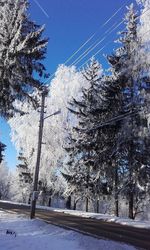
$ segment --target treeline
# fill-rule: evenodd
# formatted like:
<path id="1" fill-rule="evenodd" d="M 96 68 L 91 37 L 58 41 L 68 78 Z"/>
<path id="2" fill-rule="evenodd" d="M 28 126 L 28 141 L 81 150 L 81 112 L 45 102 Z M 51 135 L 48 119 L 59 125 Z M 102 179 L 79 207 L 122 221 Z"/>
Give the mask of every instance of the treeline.
<path id="1" fill-rule="evenodd" d="M 70 197 L 74 197 L 74 210 L 82 199 L 85 203 L 87 212 L 92 202 L 96 212 L 100 211 L 100 200 L 106 198 L 112 201 L 114 213 L 118 216 L 121 212 L 121 204 L 124 199 L 128 206 L 128 214 L 133 220 L 137 214 L 142 212 L 144 204 L 149 201 L 150 187 L 150 157 L 149 153 L 150 145 L 149 117 L 150 111 L 150 77 L 149 72 L 150 68 L 149 57 L 150 53 L 149 38 L 148 28 L 149 18 L 148 12 L 150 8 L 148 0 L 140 1 L 143 5 L 139 17 L 131 4 L 125 19 L 125 28 L 120 34 L 119 42 L 121 46 L 106 58 L 110 67 L 109 72 L 103 73 L 101 64 L 93 58 L 90 63 L 82 72 L 78 72 L 74 67 L 60 66 L 51 87 L 51 96 L 47 96 L 47 112 L 51 114 L 59 108 L 62 108 L 62 114 L 58 117 L 45 124 L 43 152 L 40 169 L 39 190 L 50 197 L 48 202 L 50 206 L 52 196 L 58 193 L 68 198 L 68 205 L 71 201 Z M 32 191 L 36 152 L 35 128 L 38 123 L 39 113 L 29 108 L 28 103 L 32 103 L 35 109 L 39 107 L 38 99 L 43 85 L 43 79 L 48 77 L 45 67 L 41 62 L 46 56 L 47 39 L 42 39 L 44 28 L 37 25 L 28 18 L 28 0 L 17 0 L 13 2 L 9 0 L 0 2 L 0 21 L 1 25 L 0 34 L 0 116 L 7 118 L 13 117 L 10 123 L 14 136 L 14 140 L 21 151 L 19 158 L 18 171 L 14 178 L 13 185 L 17 190 L 13 191 L 19 196 L 19 200 L 30 202 Z M 73 98 L 68 103 L 68 109 L 66 112 L 66 102 L 73 93 Z M 4 145 L 0 143 L 0 153 L 4 153 Z M 77 98 L 77 92 L 80 92 L 82 86 L 82 93 L 78 93 L 81 98 Z M 61 147 L 64 140 L 64 146 L 65 154 Z M 44 194 L 42 203 L 46 204 Z M 26 128 L 30 128 L 28 137 Z M 143 21 L 139 21 L 143 14 Z M 63 161 L 63 170 L 61 167 Z"/>
<path id="2" fill-rule="evenodd" d="M 91 62 L 82 72 L 85 78 L 89 83 L 88 87 L 83 89 L 81 98 L 74 97 L 68 105 L 69 111 L 74 114 L 78 121 L 77 125 L 71 128 L 65 147 L 68 157 L 67 163 L 65 164 L 62 173 L 69 186 L 68 193 L 74 197 L 75 209 L 76 203 L 82 199 L 85 203 L 86 211 L 89 211 L 89 203 L 94 203 L 95 211 L 99 212 L 99 201 L 102 197 L 106 197 L 114 202 L 113 209 L 116 216 L 119 216 L 121 203 L 124 199 L 128 205 L 128 214 L 129 218 L 134 219 L 138 213 L 143 212 L 144 201 L 148 202 L 150 191 L 150 131 L 148 126 L 148 122 L 150 90 L 149 64 L 144 63 L 141 59 L 141 49 L 143 58 L 146 53 L 142 49 L 144 45 L 138 35 L 138 18 L 133 6 L 131 5 L 125 18 L 125 30 L 120 33 L 119 43 L 122 45 L 109 56 L 107 56 L 107 60 L 110 66 L 110 70 L 108 74 L 103 74 L 99 62 L 94 59 Z"/>

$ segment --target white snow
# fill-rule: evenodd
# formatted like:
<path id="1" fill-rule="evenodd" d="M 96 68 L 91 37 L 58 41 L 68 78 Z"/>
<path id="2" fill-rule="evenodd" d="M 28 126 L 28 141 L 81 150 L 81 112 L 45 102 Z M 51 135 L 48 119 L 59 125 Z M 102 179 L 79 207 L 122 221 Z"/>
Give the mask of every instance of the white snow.
<path id="1" fill-rule="evenodd" d="M 56 226 L 50 225 L 40 220 L 28 220 L 25 216 L 21 215 L 17 215 L 16 213 L 7 213 L 3 211 L 0 211 L 0 250 L 24 250 L 28 249 L 33 250 L 90 250 L 92 249 L 97 250 L 101 249 L 122 250 L 132 250 L 137 249 L 131 246 L 115 242 L 102 239 L 102 240 L 94 238 L 77 233 L 70 230 L 66 230 Z M 7 229 L 11 232 L 16 232 L 16 238 L 14 234 L 6 234 Z"/>
<path id="2" fill-rule="evenodd" d="M 94 218 L 98 220 L 101 220 L 109 222 L 113 222 L 118 223 L 122 225 L 126 225 L 135 227 L 140 228 L 145 228 L 149 229 L 150 227 L 150 221 L 130 220 L 132 219 L 127 218 L 115 217 L 117 216 L 106 214 L 92 213 L 88 212 L 69 210 L 57 209 L 53 209 L 54 211 L 61 212 L 77 216 L 88 218 Z"/>

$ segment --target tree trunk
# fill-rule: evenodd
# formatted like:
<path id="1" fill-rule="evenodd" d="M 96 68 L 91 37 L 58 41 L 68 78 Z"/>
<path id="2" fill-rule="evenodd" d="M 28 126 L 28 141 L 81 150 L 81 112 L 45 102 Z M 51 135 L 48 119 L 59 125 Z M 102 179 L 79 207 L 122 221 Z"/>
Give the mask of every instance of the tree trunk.
<path id="1" fill-rule="evenodd" d="M 28 200 L 28 204 L 31 204 L 31 195 L 30 193 Z"/>
<path id="2" fill-rule="evenodd" d="M 119 204 L 118 200 L 118 197 L 116 198 L 115 196 L 115 216 L 117 216 L 118 218 L 119 214 L 119 209 L 118 202 Z"/>
<path id="3" fill-rule="evenodd" d="M 96 206 L 96 213 L 99 213 L 99 199 L 97 199 Z"/>
<path id="4" fill-rule="evenodd" d="M 67 209 L 71 209 L 71 196 L 68 196 L 66 203 L 66 207 Z"/>
<path id="5" fill-rule="evenodd" d="M 73 210 L 76 210 L 76 206 L 77 202 L 74 200 Z"/>
<path id="6" fill-rule="evenodd" d="M 89 201 L 87 196 L 86 198 L 86 212 L 88 212 L 89 206 Z"/>
<path id="7" fill-rule="evenodd" d="M 129 198 L 129 217 L 130 219 L 134 219 L 134 214 L 133 210 L 134 204 L 134 198 L 132 185 L 130 185 Z"/>
<path id="8" fill-rule="evenodd" d="M 119 199 L 118 194 L 118 168 L 116 165 L 115 170 L 115 216 L 117 216 L 118 218 L 119 214 L 119 204 L 118 197 Z"/>
<path id="9" fill-rule="evenodd" d="M 130 194 L 129 203 L 129 217 L 130 219 L 134 219 L 133 208 L 133 195 Z"/>
<path id="10" fill-rule="evenodd" d="M 45 206 L 46 198 L 46 193 L 44 191 L 42 194 L 42 205 Z"/>
<path id="11" fill-rule="evenodd" d="M 129 202 L 129 209 L 128 214 L 129 212 L 128 216 L 130 219 L 134 219 L 134 211 L 133 213 L 134 207 L 134 196 L 133 189 L 134 191 L 133 184 L 133 143 L 131 143 L 130 154 L 129 169 L 129 198 L 128 196 Z"/>
<path id="12" fill-rule="evenodd" d="M 51 197 L 50 195 L 48 202 L 48 206 L 51 207 Z"/>
<path id="13" fill-rule="evenodd" d="M 131 140 L 129 150 L 129 217 L 130 219 L 134 219 L 134 211 L 133 213 L 134 202 L 133 183 L 134 185 L 133 176 L 133 171 L 134 163 L 133 159 L 134 155 L 134 145 L 133 138 L 131 138 Z M 134 81 L 132 77 L 131 78 L 132 82 L 131 87 L 131 103 L 132 101 L 131 109 L 133 113 L 134 111 L 134 95 L 135 97 L 134 88 Z M 133 115 L 131 118 L 131 136 L 134 136 L 134 128 Z"/>

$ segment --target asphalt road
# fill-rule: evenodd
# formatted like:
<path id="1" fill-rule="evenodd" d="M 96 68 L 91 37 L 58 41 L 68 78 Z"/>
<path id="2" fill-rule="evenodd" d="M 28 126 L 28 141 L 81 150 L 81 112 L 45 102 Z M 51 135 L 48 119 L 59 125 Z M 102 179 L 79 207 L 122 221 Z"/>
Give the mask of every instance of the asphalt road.
<path id="1" fill-rule="evenodd" d="M 92 219 L 88 218 L 84 218 L 77 216 L 70 215 L 58 212 L 42 210 L 43 209 L 37 209 L 36 212 L 36 217 L 42 219 L 48 223 L 64 227 L 64 228 L 69 229 L 67 228 L 77 231 L 82 231 L 82 233 L 91 235 L 92 236 L 101 239 L 107 239 L 121 242 L 132 245 L 139 248 L 140 249 L 146 249 L 150 250 L 150 230 L 148 229 L 142 229 L 128 226 L 124 225 L 120 225 L 116 223 L 109 222 L 105 222 L 101 220 Z M 4 209 L 13 212 L 13 211 L 19 213 L 29 215 L 30 213 L 30 208 L 22 205 L 17 205 L 6 203 L 4 203 L 0 202 L 0 209 Z"/>

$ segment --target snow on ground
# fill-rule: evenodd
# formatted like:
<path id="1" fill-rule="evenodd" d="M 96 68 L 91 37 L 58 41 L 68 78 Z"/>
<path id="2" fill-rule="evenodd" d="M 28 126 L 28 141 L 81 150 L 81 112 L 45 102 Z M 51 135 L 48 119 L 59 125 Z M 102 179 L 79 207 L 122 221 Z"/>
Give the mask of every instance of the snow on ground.
<path id="1" fill-rule="evenodd" d="M 22 215 L 18 215 L 15 213 L 7 213 L 3 211 L 0 211 L 0 250 L 28 250 L 26 249 L 35 250 L 92 250 L 90 249 L 98 250 L 102 249 L 108 250 L 106 249 L 117 250 L 132 250 L 137 249 L 131 246 L 119 243 L 113 241 L 103 240 L 97 239 L 74 232 L 70 230 L 66 230 L 46 223 L 41 220 L 29 220 L 26 216 Z M 6 234 L 7 230 L 11 233 Z"/>
<path id="2" fill-rule="evenodd" d="M 103 221 L 119 223 L 119 224 L 131 226 L 139 228 L 145 228 L 150 229 L 150 221 L 130 220 L 132 219 L 127 218 L 115 217 L 117 216 L 106 214 L 93 213 L 80 211 L 75 210 L 59 209 L 49 209 L 55 211 L 60 212 L 66 213 L 71 215 L 80 216 L 86 218 L 94 218 L 98 220 L 103 220 Z M 50 208 L 46 208 L 48 209 Z"/>
<path id="3" fill-rule="evenodd" d="M 145 228 L 150 229 L 150 221 L 136 220 L 132 220 L 128 218 L 117 217 L 113 215 L 106 214 L 94 213 L 87 212 L 75 210 L 71 210 L 65 209 L 55 208 L 43 206 L 36 206 L 41 209 L 64 213 L 77 216 L 88 218 L 94 218 L 98 220 L 103 220 L 103 221 L 119 223 L 119 224 L 131 226 L 139 228 Z M 31 205 L 21 203 L 13 202 L 4 201 L 0 201 L 0 202 L 9 203 L 20 205 L 24 205 L 29 206 Z"/>

